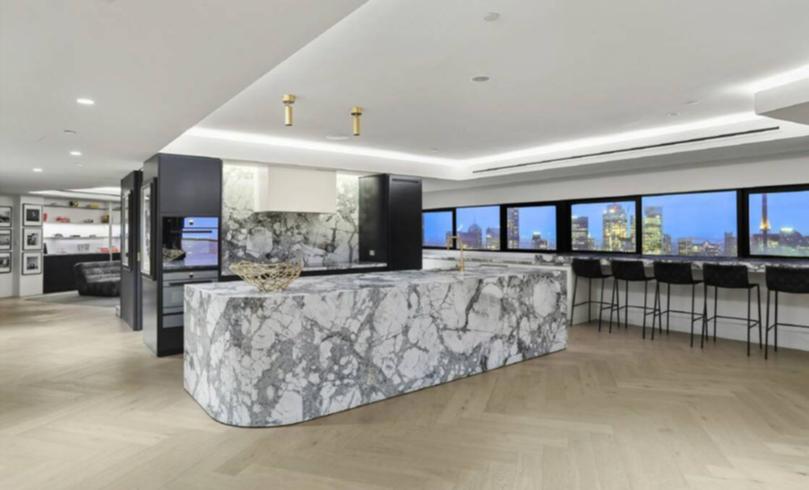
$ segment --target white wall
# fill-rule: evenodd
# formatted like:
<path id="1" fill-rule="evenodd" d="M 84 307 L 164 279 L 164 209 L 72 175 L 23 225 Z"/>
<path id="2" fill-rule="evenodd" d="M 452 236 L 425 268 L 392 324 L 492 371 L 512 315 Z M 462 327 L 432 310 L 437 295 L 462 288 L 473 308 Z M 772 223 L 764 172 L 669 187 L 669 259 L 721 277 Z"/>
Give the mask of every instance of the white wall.
<path id="1" fill-rule="evenodd" d="M 0 298 L 10 297 L 14 295 L 15 282 L 14 275 L 16 271 L 13 260 L 12 261 L 12 273 L 6 274 L 0 274 Z M 16 209 L 13 209 L 12 216 L 11 231 L 12 229 L 12 256 L 17 253 L 19 240 L 16 230 L 18 219 Z M 16 207 L 14 198 L 11 196 L 0 195 L 0 206 L 9 206 Z"/>
<path id="2" fill-rule="evenodd" d="M 423 195 L 423 208 L 430 208 L 538 201 L 546 201 L 652 193 L 678 192 L 727 188 L 809 183 L 809 154 L 708 164 L 701 167 L 658 170 L 646 172 L 573 178 L 502 185 L 478 186 L 472 181 L 467 188 L 427 192 Z M 781 295 L 780 321 L 789 323 L 809 324 L 809 296 Z M 743 292 L 722 290 L 719 294 L 719 315 L 746 316 L 747 302 Z M 779 346 L 809 350 L 809 329 L 782 327 L 779 331 Z M 718 337 L 743 340 L 747 334 L 743 325 L 735 322 L 720 321 L 718 325 Z M 690 290 L 676 286 L 672 291 L 672 309 L 690 309 Z M 690 327 L 685 316 L 671 314 L 671 330 L 688 331 Z M 632 285 L 630 289 L 630 303 L 635 304 L 643 303 L 642 286 Z M 634 310 L 630 315 L 631 324 L 640 324 L 642 317 Z M 576 311 L 575 321 L 580 322 L 586 320 L 586 310 Z M 762 315 L 765 315 L 766 289 L 762 288 Z M 587 294 L 585 284 L 580 284 L 578 291 L 581 299 Z M 702 291 L 697 294 L 697 309 L 702 310 Z M 762 274 L 752 274 L 753 281 L 763 282 Z M 610 298 L 609 285 L 604 298 Z M 651 305 L 651 292 L 648 297 Z M 757 341 L 757 330 L 754 335 Z"/>

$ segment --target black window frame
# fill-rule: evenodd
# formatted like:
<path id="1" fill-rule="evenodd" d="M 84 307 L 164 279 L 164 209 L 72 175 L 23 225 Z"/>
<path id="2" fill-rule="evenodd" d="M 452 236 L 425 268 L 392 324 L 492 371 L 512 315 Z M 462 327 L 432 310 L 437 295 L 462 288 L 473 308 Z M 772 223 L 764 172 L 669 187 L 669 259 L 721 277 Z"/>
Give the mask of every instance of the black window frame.
<path id="1" fill-rule="evenodd" d="M 472 208 L 480 208 L 487 207 L 498 208 L 498 220 L 500 233 L 498 238 L 499 248 L 498 250 L 494 250 L 483 248 L 478 248 L 464 247 L 465 251 L 499 252 L 504 252 L 503 243 L 504 236 L 503 221 L 503 213 L 502 204 L 487 204 L 485 205 L 471 205 L 454 207 L 455 211 L 453 215 L 453 236 L 458 236 L 457 221 L 458 210 Z M 458 249 L 460 241 L 457 238 L 453 240 L 453 249 Z"/>
<path id="2" fill-rule="evenodd" d="M 809 191 L 809 183 L 805 184 L 769 186 L 739 189 L 739 206 L 744 212 L 744 216 L 740 223 L 740 233 L 743 228 L 744 234 L 745 254 L 744 258 L 759 259 L 766 259 L 783 261 L 800 260 L 809 260 L 809 256 L 796 256 L 753 254 L 751 251 L 751 245 L 749 223 L 749 199 L 751 194 L 775 193 L 798 192 L 804 192 Z M 740 241 L 740 256 L 741 254 L 741 239 Z"/>
<path id="3" fill-rule="evenodd" d="M 456 235 L 456 207 L 444 207 L 446 208 L 422 209 L 422 224 L 423 222 L 423 217 L 424 213 L 433 212 L 450 212 L 452 217 L 452 225 L 451 229 L 452 237 Z M 424 245 L 424 229 L 422 229 L 422 235 L 421 239 L 422 243 L 422 248 L 429 250 L 447 250 L 446 244 L 445 246 L 428 246 Z M 453 237 L 450 249 L 456 249 L 456 241 Z"/>
<path id="4" fill-rule="evenodd" d="M 736 188 L 728 188 L 724 189 L 703 190 L 695 191 L 683 191 L 645 194 L 639 195 L 640 201 L 640 215 L 639 217 L 641 236 L 639 240 L 640 250 L 639 255 L 646 257 L 673 258 L 691 258 L 696 260 L 713 259 L 718 259 L 722 260 L 742 258 L 741 251 L 741 223 L 740 194 L 741 190 Z M 734 192 L 736 201 L 736 218 L 737 256 L 723 255 L 719 256 L 699 255 L 687 255 L 671 254 L 667 255 L 661 254 L 644 254 L 643 249 L 642 237 L 643 215 L 642 203 L 644 197 L 659 197 L 664 196 L 687 195 L 717 193 L 723 193 L 726 192 Z"/>
<path id="5" fill-rule="evenodd" d="M 560 249 L 560 217 L 559 213 L 560 201 L 542 201 L 540 202 L 516 203 L 508 203 L 500 205 L 501 235 L 501 251 L 524 253 L 559 253 Z M 556 247 L 545 249 L 533 249 L 511 248 L 508 245 L 507 213 L 509 208 L 528 208 L 531 207 L 554 207 L 555 218 L 556 238 L 555 236 Z"/>
<path id="6" fill-rule="evenodd" d="M 568 201 L 567 225 L 568 247 L 569 253 L 579 255 L 627 256 L 641 255 L 641 238 L 640 220 L 638 216 L 638 212 L 640 208 L 641 195 L 629 195 L 627 196 L 618 196 L 603 198 L 600 197 L 596 198 L 578 199 Z M 573 250 L 572 245 L 572 207 L 579 204 L 617 203 L 620 202 L 634 202 L 635 206 L 635 251 L 615 251 L 593 250 Z"/>

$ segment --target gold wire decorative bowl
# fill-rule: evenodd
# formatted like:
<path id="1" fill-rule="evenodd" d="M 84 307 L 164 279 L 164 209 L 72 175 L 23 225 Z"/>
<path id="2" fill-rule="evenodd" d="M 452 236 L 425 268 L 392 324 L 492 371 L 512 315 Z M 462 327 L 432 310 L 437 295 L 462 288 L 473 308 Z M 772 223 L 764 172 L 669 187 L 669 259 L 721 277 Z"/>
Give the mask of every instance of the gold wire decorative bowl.
<path id="1" fill-rule="evenodd" d="M 279 263 L 260 263 L 245 261 L 241 261 L 230 266 L 230 270 L 246 282 L 254 286 L 262 292 L 273 292 L 282 291 L 289 287 L 292 282 L 299 277 L 302 271 L 302 263 L 283 262 Z"/>

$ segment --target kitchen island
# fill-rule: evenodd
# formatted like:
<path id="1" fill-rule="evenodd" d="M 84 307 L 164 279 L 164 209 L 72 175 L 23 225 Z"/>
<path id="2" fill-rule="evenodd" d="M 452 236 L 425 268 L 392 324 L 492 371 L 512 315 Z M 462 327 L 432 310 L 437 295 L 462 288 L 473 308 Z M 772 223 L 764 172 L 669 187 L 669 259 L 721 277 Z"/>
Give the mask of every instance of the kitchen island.
<path id="1" fill-rule="evenodd" d="M 236 426 L 263 427 L 293 424 L 490 370 L 564 349 L 567 341 L 566 272 L 530 267 L 500 267 L 478 266 L 466 271 L 402 271 L 299 278 L 284 292 L 262 293 L 243 282 L 188 285 L 185 291 L 185 335 L 184 388 L 214 420 Z"/>

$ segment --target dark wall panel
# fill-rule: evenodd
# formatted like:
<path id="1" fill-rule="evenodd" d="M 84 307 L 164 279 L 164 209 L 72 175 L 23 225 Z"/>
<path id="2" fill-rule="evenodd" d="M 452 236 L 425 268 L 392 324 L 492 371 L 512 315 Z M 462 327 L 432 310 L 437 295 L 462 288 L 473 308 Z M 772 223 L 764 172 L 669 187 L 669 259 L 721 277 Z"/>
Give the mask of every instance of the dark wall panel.
<path id="1" fill-rule="evenodd" d="M 391 270 L 422 269 L 422 184 L 421 179 L 410 177 L 390 176 L 389 191 L 389 213 L 390 229 L 389 238 L 390 242 L 388 262 Z"/>
<path id="2" fill-rule="evenodd" d="M 386 176 L 382 175 L 362 176 L 359 181 L 359 261 L 384 262 L 388 261 L 388 225 L 386 209 L 387 198 L 386 193 Z"/>

